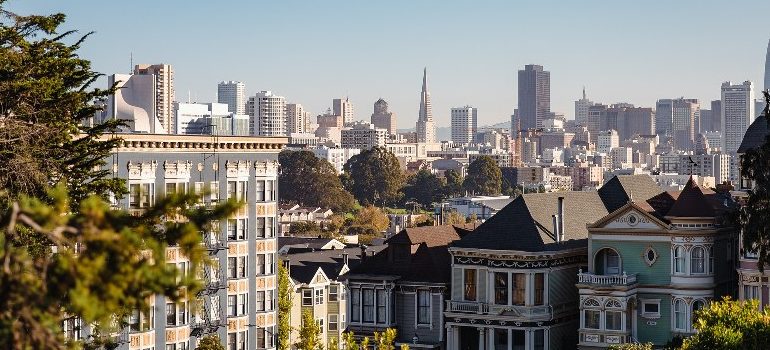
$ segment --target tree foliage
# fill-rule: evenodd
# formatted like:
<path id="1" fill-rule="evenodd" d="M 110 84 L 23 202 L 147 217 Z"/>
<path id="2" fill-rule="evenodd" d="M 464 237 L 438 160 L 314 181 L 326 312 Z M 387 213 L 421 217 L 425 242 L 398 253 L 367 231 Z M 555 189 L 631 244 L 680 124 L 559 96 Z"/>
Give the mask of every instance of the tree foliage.
<path id="1" fill-rule="evenodd" d="M 108 193 L 123 194 L 125 189 L 121 180 L 108 177 L 110 170 L 103 168 L 104 159 L 119 140 L 99 141 L 101 133 L 114 131 L 118 125 L 115 121 L 91 127 L 81 126 L 83 120 L 91 117 L 101 108 L 96 103 L 103 100 L 114 90 L 90 88 L 101 75 L 92 71 L 90 62 L 77 56 L 77 52 L 88 34 L 73 39 L 74 31 L 59 31 L 66 17 L 62 14 L 21 16 L 7 11 L 0 0 L 0 130 L 0 188 L 5 190 L 4 195 L 14 200 L 25 194 L 43 199 L 51 185 L 61 183 L 66 185 L 74 206 L 93 193 L 106 198 Z"/>
<path id="2" fill-rule="evenodd" d="M 468 192 L 475 195 L 499 195 L 501 191 L 502 176 L 500 168 L 494 160 L 487 156 L 481 156 L 472 162 L 468 168 L 468 173 L 463 182 L 463 188 Z"/>
<path id="3" fill-rule="evenodd" d="M 375 349 L 390 350 L 395 350 L 395 345 L 397 334 L 396 329 L 388 328 L 382 332 L 373 332 L 374 342 Z M 360 350 L 369 349 L 370 345 L 370 337 L 364 337 L 360 342 L 356 342 L 355 337 L 353 332 L 346 332 L 342 334 L 342 344 L 344 345 L 344 349 L 349 350 Z M 409 350 L 409 346 L 405 344 L 402 344 L 399 349 L 402 350 Z"/>
<path id="4" fill-rule="evenodd" d="M 302 324 L 299 330 L 299 341 L 295 344 L 298 350 L 323 350 L 323 344 L 321 340 L 321 335 L 322 331 L 320 325 L 315 320 L 311 311 L 306 309 L 302 313 Z"/>
<path id="5" fill-rule="evenodd" d="M 394 205 L 400 200 L 404 177 L 400 164 L 395 156 L 384 147 L 374 147 L 350 158 L 344 167 L 345 172 L 349 177 L 347 188 L 362 205 L 373 205 L 381 207 Z"/>
<path id="6" fill-rule="evenodd" d="M 756 247 L 758 255 L 758 266 L 763 272 L 765 265 L 770 264 L 770 214 L 770 168 L 770 135 L 767 135 L 765 141 L 760 147 L 748 150 L 742 157 L 740 161 L 741 167 L 741 176 L 753 181 L 754 186 L 748 193 L 747 203 L 739 209 L 738 216 L 742 229 L 744 247 Z M 770 125 L 770 94 L 765 90 L 764 95 L 766 103 L 762 116 Z"/>
<path id="7" fill-rule="evenodd" d="M 288 350 L 291 348 L 290 337 L 292 330 L 290 317 L 291 313 L 293 290 L 290 281 L 289 271 L 283 263 L 279 260 L 277 273 L 278 305 L 278 326 L 277 330 L 278 346 L 278 350 Z"/>
<path id="8" fill-rule="evenodd" d="M 361 208 L 356 214 L 354 221 L 355 224 L 361 226 L 374 228 L 378 232 L 386 230 L 389 226 L 390 221 L 386 213 L 382 209 L 372 206 L 366 206 L 368 207 Z"/>
<path id="9" fill-rule="evenodd" d="M 438 177 L 427 170 L 420 170 L 408 178 L 407 182 L 403 189 L 404 197 L 405 201 L 415 201 L 425 208 L 430 208 L 434 202 L 440 202 L 444 199 L 446 190 L 444 180 Z"/>
<path id="10" fill-rule="evenodd" d="M 279 156 L 280 169 L 279 182 L 281 201 L 298 203 L 303 206 L 313 206 L 331 209 L 335 212 L 348 212 L 354 207 L 354 197 L 344 189 L 333 165 L 324 159 L 317 158 L 312 152 L 304 150 L 298 151 L 283 150 Z"/>
<path id="11" fill-rule="evenodd" d="M 220 339 L 216 334 L 212 334 L 204 337 L 199 341 L 198 346 L 194 349 L 199 350 L 225 350 Z"/>
<path id="12" fill-rule="evenodd" d="M 609 347 L 609 350 L 653 350 L 653 345 L 650 343 L 624 343 L 626 344 L 613 345 Z"/>
<path id="13" fill-rule="evenodd" d="M 463 180 L 460 174 L 456 170 L 450 169 L 445 171 L 444 175 L 446 180 L 445 193 L 446 196 L 453 197 L 461 196 L 464 192 L 463 191 Z"/>
<path id="14" fill-rule="evenodd" d="M 703 349 L 716 350 L 765 349 L 770 342 L 770 314 L 767 310 L 759 311 L 759 305 L 757 300 L 741 301 L 735 301 L 729 299 L 719 302 L 712 302 L 706 307 L 697 312 L 694 327 L 697 331 L 693 336 L 685 339 L 681 350 L 699 350 Z"/>

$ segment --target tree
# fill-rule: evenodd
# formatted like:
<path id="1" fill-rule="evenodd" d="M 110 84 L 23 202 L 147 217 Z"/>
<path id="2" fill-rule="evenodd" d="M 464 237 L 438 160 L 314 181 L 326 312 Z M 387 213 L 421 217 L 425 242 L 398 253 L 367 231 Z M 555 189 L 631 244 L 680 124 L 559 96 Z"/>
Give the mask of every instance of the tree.
<path id="1" fill-rule="evenodd" d="M 382 209 L 372 206 L 368 206 L 359 210 L 356 215 L 354 220 L 354 224 L 365 227 L 370 227 L 374 228 L 378 232 L 385 231 L 389 227 L 390 221 L 388 217 Z"/>
<path id="2" fill-rule="evenodd" d="M 321 232 L 321 230 L 318 224 L 312 221 L 299 221 L 295 222 L 291 222 L 289 232 L 292 235 L 304 235 L 317 234 Z"/>
<path id="3" fill-rule="evenodd" d="M 212 334 L 202 338 L 195 349 L 198 350 L 226 350 L 222 344 L 220 338 L 216 334 Z"/>
<path id="4" fill-rule="evenodd" d="M 395 350 L 395 346 L 394 346 L 397 334 L 396 330 L 392 328 L 389 328 L 384 331 L 379 333 L 374 331 L 374 337 L 377 350 Z"/>
<path id="5" fill-rule="evenodd" d="M 454 197 L 459 196 L 463 194 L 463 180 L 459 173 L 453 169 L 445 170 L 446 185 L 444 191 L 446 196 L 450 197 Z"/>
<path id="6" fill-rule="evenodd" d="M 763 144 L 759 147 L 746 151 L 740 161 L 742 177 L 752 181 L 754 186 L 748 193 L 747 203 L 738 210 L 738 221 L 742 227 L 743 247 L 755 247 L 758 254 L 758 265 L 761 271 L 764 271 L 764 266 L 770 263 L 770 214 L 770 166 L 770 135 L 767 135 Z M 770 94 L 765 90 L 764 94 L 766 105 L 762 115 L 770 125 Z"/>
<path id="7" fill-rule="evenodd" d="M 684 340 L 681 350 L 697 350 L 706 349 L 715 350 L 764 349 L 770 341 L 770 314 L 768 310 L 759 311 L 759 305 L 757 300 L 741 301 L 734 301 L 729 299 L 718 302 L 712 302 L 706 307 L 696 312 L 696 320 L 693 326 L 697 331 L 694 335 Z"/>
<path id="8" fill-rule="evenodd" d="M 394 350 L 397 332 L 394 328 L 388 328 L 382 332 L 373 332 L 375 348 L 379 350 Z M 370 345 L 370 341 L 369 337 L 364 337 L 358 344 L 355 340 L 354 332 L 346 332 L 342 334 L 342 344 L 344 345 L 344 349 L 349 350 L 361 350 L 368 349 Z M 409 346 L 405 344 L 401 344 L 400 350 L 409 350 Z"/>
<path id="9" fill-rule="evenodd" d="M 470 193 L 477 195 L 499 195 L 501 192 L 501 179 L 502 177 L 500 168 L 494 160 L 488 156 L 481 156 L 475 160 L 469 165 L 468 174 L 463 182 L 463 188 Z"/>
<path id="10" fill-rule="evenodd" d="M 454 210 L 449 211 L 444 213 L 445 217 L 443 221 L 445 225 L 464 225 L 466 222 L 466 218 L 460 213 Z"/>
<path id="11" fill-rule="evenodd" d="M 292 305 L 293 290 L 290 281 L 289 271 L 288 270 L 281 261 L 279 261 L 277 278 L 278 300 L 278 327 L 277 331 L 278 335 L 278 350 L 288 350 L 291 348 L 290 339 L 291 332 L 292 330 L 290 318 Z"/>
<path id="12" fill-rule="evenodd" d="M 425 208 L 430 208 L 434 202 L 441 202 L 444 198 L 445 185 L 442 179 L 433 174 L 427 170 L 421 170 L 409 177 L 403 189 L 404 197 L 406 200 L 415 201 Z"/>
<path id="13" fill-rule="evenodd" d="M 283 150 L 279 155 L 280 171 L 279 178 L 280 200 L 286 202 L 295 202 L 305 206 L 313 206 L 331 209 L 336 212 L 346 212 L 351 210 L 354 204 L 353 196 L 344 189 L 333 165 L 324 159 L 317 158 L 312 152 L 304 150 L 298 151 Z"/>
<path id="14" fill-rule="evenodd" d="M 5 205 L 25 194 L 40 198 L 45 197 L 51 184 L 65 183 L 73 207 L 94 193 L 106 199 L 110 192 L 120 196 L 126 192 L 123 180 L 111 178 L 111 169 L 103 169 L 104 159 L 119 142 L 118 138 L 105 141 L 98 140 L 103 132 L 114 132 L 121 123 L 113 121 L 91 127 L 81 125 L 83 120 L 91 117 L 101 108 L 96 102 L 103 101 L 115 88 L 98 89 L 90 87 L 101 75 L 92 71 L 90 62 L 78 56 L 77 51 L 90 33 L 74 39 L 75 31 L 58 31 L 65 19 L 64 14 L 22 16 L 9 12 L 2 7 L 6 0 L 0 0 L 0 122 L 2 130 L 0 138 L 0 189 L 4 189 Z"/>
<path id="15" fill-rule="evenodd" d="M 302 324 L 299 330 L 299 341 L 295 344 L 298 350 L 322 350 L 323 346 L 321 340 L 321 335 L 322 331 L 320 325 L 315 320 L 311 311 L 306 309 L 302 313 Z"/>
<path id="16" fill-rule="evenodd" d="M 397 203 L 401 196 L 400 192 L 404 179 L 400 164 L 395 156 L 384 147 L 374 147 L 350 158 L 344 167 L 344 171 L 349 175 L 350 179 L 347 188 L 362 205 L 373 205 L 384 207 Z"/>

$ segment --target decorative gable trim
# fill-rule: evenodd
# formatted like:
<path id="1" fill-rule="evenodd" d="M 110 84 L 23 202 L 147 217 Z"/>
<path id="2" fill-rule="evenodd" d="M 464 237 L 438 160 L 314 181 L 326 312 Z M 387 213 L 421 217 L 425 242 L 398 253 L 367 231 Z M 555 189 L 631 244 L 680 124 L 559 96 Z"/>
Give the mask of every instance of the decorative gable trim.
<path id="1" fill-rule="evenodd" d="M 665 230 L 669 229 L 669 224 L 662 221 L 648 212 L 632 201 L 630 201 L 620 208 L 592 224 L 587 225 L 588 229 L 599 228 L 603 228 L 611 222 L 620 220 L 625 222 L 630 219 L 622 217 L 631 211 L 633 211 L 639 214 L 637 217 L 638 222 L 633 224 L 628 221 L 628 225 L 632 227 L 637 225 L 639 223 L 653 223 L 661 229 Z"/>

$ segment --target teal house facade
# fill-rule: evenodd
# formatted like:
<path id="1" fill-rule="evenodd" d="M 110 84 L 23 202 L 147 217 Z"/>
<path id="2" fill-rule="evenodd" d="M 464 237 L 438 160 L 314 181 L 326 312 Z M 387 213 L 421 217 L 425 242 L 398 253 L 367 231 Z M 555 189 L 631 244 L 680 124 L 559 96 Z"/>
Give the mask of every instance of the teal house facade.
<path id="1" fill-rule="evenodd" d="M 722 194 L 700 187 L 691 179 L 682 191 L 661 193 L 646 200 L 631 200 L 588 226 L 588 267 L 578 272 L 578 283 L 580 312 L 579 349 L 603 349 L 615 344 L 634 342 L 650 342 L 659 348 L 678 336 L 685 337 L 694 333 L 692 325 L 695 312 L 712 300 L 736 295 L 737 233 L 721 219 L 724 213 L 733 203 L 728 194 Z"/>

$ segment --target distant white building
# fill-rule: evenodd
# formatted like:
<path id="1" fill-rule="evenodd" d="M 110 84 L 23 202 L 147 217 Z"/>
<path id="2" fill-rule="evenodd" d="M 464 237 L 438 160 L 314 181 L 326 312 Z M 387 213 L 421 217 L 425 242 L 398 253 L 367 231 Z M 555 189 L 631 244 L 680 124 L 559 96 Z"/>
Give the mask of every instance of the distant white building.
<path id="1" fill-rule="evenodd" d="M 344 125 L 352 124 L 355 119 L 354 114 L 353 104 L 348 100 L 350 99 L 346 97 L 345 99 L 333 99 L 333 114 L 336 115 L 342 116 Z"/>
<path id="2" fill-rule="evenodd" d="M 348 127 L 344 128 L 341 132 L 341 144 L 342 148 L 347 148 L 370 149 L 379 146 L 385 146 L 388 133 L 386 129 L 376 128 L 373 124 L 365 122 L 357 122 Z"/>
<path id="3" fill-rule="evenodd" d="M 754 91 L 751 81 L 746 81 L 741 84 L 734 85 L 729 82 L 724 82 L 721 87 L 721 128 L 723 135 L 721 145 L 722 151 L 729 154 L 734 154 L 740 145 L 745 133 L 755 116 Z"/>
<path id="4" fill-rule="evenodd" d="M 586 98 L 585 88 L 583 88 L 583 92 L 582 97 L 580 100 L 575 101 L 575 121 L 577 125 L 586 126 L 588 125 L 588 115 L 589 107 L 594 103 Z"/>
<path id="5" fill-rule="evenodd" d="M 255 136 L 287 136 L 287 130 L 286 105 L 284 97 L 275 95 L 270 91 L 261 91 L 254 96 L 250 97 L 247 106 L 247 111 L 250 117 L 250 126 L 251 134 Z"/>
<path id="6" fill-rule="evenodd" d="M 470 106 L 461 107 L 451 108 L 450 112 L 451 114 L 451 139 L 453 143 L 462 145 L 471 143 L 474 141 L 474 137 L 477 131 L 477 117 L 478 109 Z"/>
<path id="7" fill-rule="evenodd" d="M 474 196 L 470 197 L 465 197 L 451 198 L 444 202 L 434 206 L 434 213 L 438 219 L 439 225 L 443 224 L 445 216 L 454 211 L 467 218 L 475 214 L 476 218 L 483 221 L 490 218 L 508 204 L 514 200 L 514 197 L 504 196 Z"/>
<path id="8" fill-rule="evenodd" d="M 237 81 L 223 81 L 218 84 L 217 97 L 219 103 L 227 104 L 227 110 L 232 113 L 240 115 L 246 115 L 245 83 Z"/>
<path id="9" fill-rule="evenodd" d="M 145 74 L 140 75 L 114 74 L 108 77 L 108 86 L 116 85 L 117 89 L 114 94 L 109 96 L 105 107 L 102 120 L 117 119 L 126 123 L 129 130 L 137 133 L 164 134 L 173 132 L 162 125 L 156 113 L 156 76 Z"/>
<path id="10" fill-rule="evenodd" d="M 310 122 L 310 113 L 304 110 L 304 107 L 300 104 L 292 103 L 290 104 L 286 104 L 287 132 L 288 134 L 295 133 L 308 133 L 308 125 Z"/>
<path id="11" fill-rule="evenodd" d="M 356 155 L 360 154 L 361 150 L 360 149 L 340 148 L 331 148 L 323 146 L 312 149 L 312 151 L 316 157 L 329 161 L 339 173 L 343 173 L 343 168 L 346 162 L 351 158 Z"/>
<path id="12" fill-rule="evenodd" d="M 241 136 L 248 136 L 248 124 L 249 118 L 245 115 L 239 115 L 228 112 L 228 105 L 219 103 L 184 103 L 176 102 L 174 105 L 174 113 L 175 125 L 174 132 L 177 134 L 205 134 L 218 135 Z"/>
<path id="13" fill-rule="evenodd" d="M 597 144 L 596 151 L 600 153 L 604 153 L 609 154 L 613 148 L 619 147 L 619 136 L 616 130 L 612 130 L 598 132 L 597 138 Z"/>

